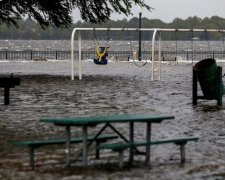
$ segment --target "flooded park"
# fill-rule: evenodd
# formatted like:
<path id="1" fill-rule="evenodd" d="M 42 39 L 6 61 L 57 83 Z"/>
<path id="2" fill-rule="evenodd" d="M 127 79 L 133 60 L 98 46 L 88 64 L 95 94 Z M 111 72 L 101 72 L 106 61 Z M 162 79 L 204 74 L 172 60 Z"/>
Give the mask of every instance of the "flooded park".
<path id="1" fill-rule="evenodd" d="M 107 1 L 28 1 L 10 1 L 2 0 L 1 4 L 0 65 L 0 180 L 160 180 L 225 180 L 225 28 L 224 9 L 225 3 L 213 1 L 196 2 L 192 0 L 185 2 L 159 2 L 139 0 Z"/>
<path id="2" fill-rule="evenodd" d="M 19 77 L 21 81 L 20 85 L 10 89 L 10 105 L 4 105 L 3 90 L 0 91 L 1 112 L 0 117 L 0 179 L 84 179 L 225 179 L 225 165 L 224 150 L 225 142 L 225 127 L 224 122 L 225 112 L 224 97 L 222 106 L 217 106 L 216 100 L 198 100 L 198 106 L 192 106 L 192 63 L 176 62 L 162 62 L 162 79 L 151 81 L 150 71 L 151 63 L 138 67 L 133 62 L 109 61 L 107 65 L 96 65 L 90 60 L 83 61 L 83 79 L 78 81 L 77 70 L 74 82 L 70 77 L 70 61 L 64 61 L 36 61 L 20 62 L 6 61 L 0 62 L 0 76 L 9 76 L 12 72 L 15 77 Z M 165 121 L 159 124 L 152 124 L 152 139 L 188 137 L 199 137 L 199 141 L 186 143 L 186 164 L 180 164 L 179 147 L 172 144 L 168 144 L 151 147 L 151 166 L 144 166 L 144 156 L 135 156 L 135 162 L 131 167 L 126 162 L 123 170 L 118 169 L 118 154 L 112 151 L 105 151 L 99 161 L 95 160 L 93 155 L 94 151 L 92 147 L 89 152 L 90 163 L 87 168 L 82 167 L 79 159 L 72 164 L 71 168 L 64 168 L 66 150 L 64 145 L 38 148 L 36 152 L 36 166 L 33 171 L 29 166 L 29 160 L 28 149 L 16 146 L 14 142 L 25 140 L 38 140 L 65 137 L 64 128 L 41 122 L 40 118 L 58 118 L 103 115 L 110 115 L 113 114 L 136 114 L 173 115 L 175 119 Z M 135 138 L 141 140 L 145 137 L 145 127 L 141 124 L 135 124 Z M 122 123 L 115 126 L 126 135 L 130 135 L 126 124 Z M 70 129 L 73 136 L 81 134 L 81 128 Z M 73 145 L 72 155 L 79 150 L 78 145 Z M 96 131 L 101 127 L 89 128 L 89 133 Z M 225 69 L 225 64 L 219 62 L 217 64 Z M 159 71 L 155 69 L 155 76 Z M 137 63 L 141 65 L 142 61 Z"/>

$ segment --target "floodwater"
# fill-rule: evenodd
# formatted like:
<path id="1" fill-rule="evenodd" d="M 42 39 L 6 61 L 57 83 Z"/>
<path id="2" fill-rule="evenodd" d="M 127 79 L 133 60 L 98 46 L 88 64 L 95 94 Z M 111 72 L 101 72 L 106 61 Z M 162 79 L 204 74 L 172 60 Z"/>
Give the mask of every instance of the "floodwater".
<path id="1" fill-rule="evenodd" d="M 67 51 L 71 51 L 71 40 L 0 40 L 0 50 L 4 50 L 21 51 L 26 50 L 43 51 L 48 50 Z M 162 50 L 167 51 L 185 51 L 189 50 L 198 51 L 224 51 L 225 46 L 223 41 L 208 41 L 204 40 L 198 41 L 181 41 L 162 41 L 161 46 Z M 82 40 L 82 50 L 86 51 L 91 50 L 95 50 L 99 46 L 109 46 L 111 51 L 137 51 L 139 48 L 139 41 L 117 41 L 113 40 L 106 42 L 107 41 L 86 40 Z M 151 49 L 152 43 L 153 42 L 149 41 L 143 40 L 141 44 L 142 48 L 142 51 L 147 51 Z M 75 38 L 74 45 L 75 50 L 78 50 L 78 42 Z M 158 40 L 154 43 L 156 44 L 155 48 L 158 49 Z"/>
<path id="2" fill-rule="evenodd" d="M 162 63 L 162 80 L 151 81 L 150 72 L 151 64 L 148 63 L 140 68 L 131 62 L 110 62 L 104 66 L 95 65 L 91 62 L 83 61 L 83 79 L 79 81 L 76 75 L 74 82 L 70 80 L 70 61 L 45 61 L 43 62 L 0 62 L 0 76 L 6 76 L 13 72 L 15 77 L 21 77 L 21 85 L 11 89 L 11 105 L 3 106 L 3 90 L 0 91 L 0 179 L 55 179 L 61 179 L 65 180 L 76 179 L 171 179 L 225 179 L 225 105 L 218 107 L 216 101 L 199 100 L 196 107 L 192 105 L 192 65 L 183 63 Z M 93 160 L 93 149 L 89 151 L 91 162 L 88 168 L 82 168 L 77 160 L 70 169 L 63 168 L 65 150 L 64 146 L 44 148 L 37 149 L 37 166 L 35 170 L 31 170 L 28 165 L 28 153 L 27 149 L 16 147 L 15 142 L 21 140 L 47 139 L 64 137 L 64 129 L 50 124 L 38 122 L 43 117 L 71 117 L 116 114 L 123 114 L 130 113 L 161 115 L 174 115 L 176 119 L 164 121 L 160 124 L 152 124 L 152 139 L 196 136 L 200 138 L 198 142 L 189 142 L 186 146 L 186 161 L 185 165 L 180 165 L 179 147 L 171 144 L 152 146 L 151 151 L 151 166 L 143 166 L 143 156 L 136 156 L 134 166 L 125 165 L 125 169 L 119 170 L 117 162 L 117 154 L 107 151 L 102 154 L 101 160 Z M 145 125 L 136 123 L 135 130 L 135 138 L 141 140 L 145 138 Z M 128 135 L 128 128 L 126 124 L 115 125 L 123 134 Z M 72 128 L 72 135 L 78 135 L 82 131 L 78 128 Z M 99 127 L 89 129 L 90 134 L 96 132 Z M 72 152 L 78 151 L 78 146 L 72 146 L 76 149 Z M 218 64 L 225 68 L 225 64 Z"/>

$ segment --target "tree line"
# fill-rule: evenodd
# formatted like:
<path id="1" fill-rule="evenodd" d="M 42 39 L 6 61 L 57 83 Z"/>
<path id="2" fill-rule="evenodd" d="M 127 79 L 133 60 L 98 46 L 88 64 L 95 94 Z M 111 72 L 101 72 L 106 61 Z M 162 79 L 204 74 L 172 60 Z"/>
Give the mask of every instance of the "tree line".
<path id="1" fill-rule="evenodd" d="M 112 27 L 117 28 L 138 28 L 139 22 L 139 18 L 135 17 L 129 20 L 125 19 L 119 20 L 110 20 L 104 23 L 99 24 L 95 24 L 86 22 L 79 21 L 73 24 L 68 28 L 62 29 L 60 28 L 50 27 L 43 29 L 36 21 L 28 19 L 20 20 L 18 22 L 19 28 L 12 26 L 7 26 L 7 24 L 0 24 L 0 39 L 13 39 L 30 40 L 28 39 L 37 40 L 43 39 L 56 40 L 63 40 L 70 39 L 71 33 L 73 28 L 78 27 L 103 27 L 108 28 Z M 217 16 L 213 16 L 210 18 L 207 17 L 202 19 L 196 16 L 192 17 L 189 17 L 186 19 L 175 18 L 172 22 L 168 23 L 162 21 L 158 19 L 154 19 L 142 18 L 142 28 L 171 28 L 198 29 L 196 28 L 205 29 L 225 29 L 225 18 Z M 128 31 L 124 30 L 124 31 L 85 31 L 82 32 L 82 39 L 88 40 L 92 40 L 94 39 L 98 41 L 103 40 L 138 40 L 138 31 Z M 194 32 L 195 33 L 187 32 L 162 32 L 162 40 L 189 40 L 195 37 L 199 38 L 201 40 L 220 40 L 224 39 L 224 33 Z M 152 36 L 151 32 L 142 32 L 142 40 L 151 40 Z"/>

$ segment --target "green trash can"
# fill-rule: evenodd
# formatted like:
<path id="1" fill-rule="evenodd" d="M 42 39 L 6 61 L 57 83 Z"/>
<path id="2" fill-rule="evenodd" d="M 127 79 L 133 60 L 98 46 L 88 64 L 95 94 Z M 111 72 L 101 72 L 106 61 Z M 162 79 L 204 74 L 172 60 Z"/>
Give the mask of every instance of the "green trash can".
<path id="1" fill-rule="evenodd" d="M 222 81 L 220 84 L 220 78 L 218 74 L 218 67 L 215 60 L 210 58 L 209 59 L 205 59 L 200 61 L 194 65 L 194 69 L 202 90 L 204 96 L 206 100 L 218 99 L 220 95 L 224 95 L 225 93 L 225 89 Z M 221 91 L 221 92 L 219 91 L 220 89 Z"/>

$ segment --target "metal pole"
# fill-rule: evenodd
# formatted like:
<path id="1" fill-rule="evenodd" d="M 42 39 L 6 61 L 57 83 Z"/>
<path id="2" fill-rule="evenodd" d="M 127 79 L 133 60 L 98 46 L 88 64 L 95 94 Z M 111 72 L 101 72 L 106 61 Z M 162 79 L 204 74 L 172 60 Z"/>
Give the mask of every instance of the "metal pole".
<path id="1" fill-rule="evenodd" d="M 134 140 L 134 122 L 130 122 L 130 144 L 133 144 Z M 133 151 L 133 147 L 131 147 L 130 150 L 130 157 L 129 157 L 131 165 L 133 162 L 133 158 L 134 154 Z"/>
<path id="2" fill-rule="evenodd" d="M 147 122 L 147 128 L 146 137 L 146 141 L 148 144 L 146 147 L 146 162 L 144 162 L 148 165 L 150 165 L 150 156 L 151 146 L 150 148 L 151 144 L 150 146 L 151 140 L 151 122 Z"/>
<path id="3" fill-rule="evenodd" d="M 157 31 L 157 29 L 155 29 L 152 37 L 152 61 L 151 76 L 151 80 L 154 80 L 154 64 L 155 52 L 155 48 L 154 50 L 155 46 L 155 38 Z"/>
<path id="4" fill-rule="evenodd" d="M 158 57 L 159 69 L 158 80 L 161 80 L 161 33 L 162 32 L 158 31 L 159 41 L 158 39 L 159 44 Z"/>
<path id="5" fill-rule="evenodd" d="M 82 56 L 81 51 L 81 34 L 79 30 L 78 33 L 78 40 L 79 46 L 78 44 L 79 48 L 79 80 L 83 79 L 82 78 L 82 71 L 81 58 L 81 54 Z"/>
<path id="6" fill-rule="evenodd" d="M 9 94 L 10 94 L 10 90 L 9 86 L 5 86 L 7 87 L 4 87 L 4 103 L 5 105 L 9 105 L 10 101 Z"/>
<path id="7" fill-rule="evenodd" d="M 182 143 L 180 147 L 181 159 L 181 163 L 184 163 L 185 161 L 185 143 Z"/>
<path id="8" fill-rule="evenodd" d="M 33 58 L 33 54 L 31 49 L 30 56 L 31 61 Z"/>
<path id="9" fill-rule="evenodd" d="M 76 31 L 76 28 L 75 28 L 72 33 L 71 38 L 71 80 L 74 80 L 74 35 Z"/>
<path id="10" fill-rule="evenodd" d="M 68 167 L 70 166 L 70 162 L 71 152 L 71 146 L 70 141 L 71 137 L 70 126 L 66 126 L 65 128 L 66 142 L 67 153 L 66 164 L 65 166 Z"/>
<path id="11" fill-rule="evenodd" d="M 223 102 L 222 101 L 223 91 L 222 93 L 223 89 L 222 76 L 222 67 L 220 66 L 218 66 L 217 71 L 217 78 L 219 82 L 218 83 L 219 88 L 218 89 L 218 97 L 217 104 L 218 106 L 222 106 Z"/>
<path id="12" fill-rule="evenodd" d="M 139 30 L 139 49 L 138 56 L 138 60 L 141 61 L 142 52 L 140 51 L 142 51 L 141 46 L 141 44 L 142 32 L 143 31 Z M 142 14 L 140 11 L 139 16 L 139 29 L 141 29 L 141 18 Z"/>
<path id="13" fill-rule="evenodd" d="M 87 132 L 88 134 L 87 130 L 87 126 L 85 124 L 82 128 L 82 132 L 83 146 L 83 151 L 82 158 L 83 166 L 86 167 L 87 165 L 87 155 L 88 157 L 87 152 Z"/>
<path id="14" fill-rule="evenodd" d="M 198 88 L 197 84 L 198 86 L 197 81 L 197 77 L 196 73 L 194 69 L 194 65 L 192 68 L 193 68 L 192 72 L 193 70 L 193 77 L 192 84 L 193 82 L 192 89 L 192 97 L 193 95 L 192 100 L 193 105 L 195 105 L 196 107 L 197 103 L 197 97 L 198 99 L 197 93 L 198 89 L 196 88 Z"/>

